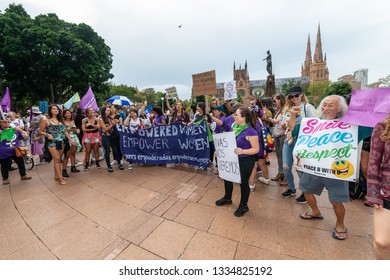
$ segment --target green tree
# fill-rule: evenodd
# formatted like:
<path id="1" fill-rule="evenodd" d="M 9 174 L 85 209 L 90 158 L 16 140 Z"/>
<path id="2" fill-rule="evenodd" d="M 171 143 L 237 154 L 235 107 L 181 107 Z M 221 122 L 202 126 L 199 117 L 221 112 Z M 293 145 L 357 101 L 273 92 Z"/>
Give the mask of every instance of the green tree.
<path id="1" fill-rule="evenodd" d="M 379 82 L 379 87 L 382 88 L 390 88 L 390 73 L 387 77 L 381 78 L 379 79 L 378 84 Z"/>
<path id="2" fill-rule="evenodd" d="M 86 92 L 89 83 L 94 90 L 97 100 L 100 95 L 109 91 L 109 85 L 107 81 L 113 77 L 110 71 L 112 67 L 112 55 L 109 48 L 101 37 L 89 26 L 85 24 L 72 24 L 59 19 L 55 14 L 40 15 L 32 19 L 21 5 L 10 4 L 4 13 L 0 13 L 0 72 L 4 80 L 9 84 L 16 102 L 23 102 L 26 98 L 30 105 L 40 100 L 47 100 L 54 103 L 61 103 L 72 96 L 76 92 Z"/>
<path id="3" fill-rule="evenodd" d="M 327 91 L 331 82 L 329 81 L 321 81 L 323 82 L 314 83 L 309 86 L 307 95 L 309 99 L 310 102 L 316 107 L 317 107 L 323 98 L 327 95 Z"/>
<path id="4" fill-rule="evenodd" d="M 352 87 L 350 83 L 341 81 L 342 82 L 337 82 L 330 84 L 326 92 L 326 95 L 339 95 L 344 97 L 352 92 Z"/>
<path id="5" fill-rule="evenodd" d="M 105 96 L 106 98 L 107 99 L 115 95 L 125 96 L 135 103 L 137 102 L 141 102 L 143 101 L 141 96 L 139 95 L 137 91 L 134 87 L 121 84 L 122 85 L 112 85 L 111 84 L 109 93 Z"/>

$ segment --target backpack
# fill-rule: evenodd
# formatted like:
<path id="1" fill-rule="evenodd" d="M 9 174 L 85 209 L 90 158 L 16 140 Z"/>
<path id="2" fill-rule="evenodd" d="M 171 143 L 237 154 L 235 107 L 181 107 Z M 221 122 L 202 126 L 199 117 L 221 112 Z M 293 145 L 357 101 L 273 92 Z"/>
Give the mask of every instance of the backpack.
<path id="1" fill-rule="evenodd" d="M 267 127 L 262 121 L 261 118 L 258 118 L 259 121 L 261 125 L 263 138 L 264 148 L 267 152 L 268 153 L 272 152 L 274 148 L 274 140 Z"/>
<path id="2" fill-rule="evenodd" d="M 367 192 L 367 183 L 366 179 L 363 174 L 361 168 L 359 171 L 359 180 L 356 182 L 349 182 L 349 194 L 351 199 L 363 199 L 365 196 Z"/>

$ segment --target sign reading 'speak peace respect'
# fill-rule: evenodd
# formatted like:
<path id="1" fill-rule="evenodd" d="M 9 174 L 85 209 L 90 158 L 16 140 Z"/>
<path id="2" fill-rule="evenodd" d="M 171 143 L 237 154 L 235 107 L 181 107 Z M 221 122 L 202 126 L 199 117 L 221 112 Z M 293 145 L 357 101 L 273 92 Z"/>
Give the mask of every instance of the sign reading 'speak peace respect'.
<path id="1" fill-rule="evenodd" d="M 323 120 L 315 118 L 304 118 L 301 123 L 300 129 L 296 144 L 293 152 L 294 162 L 297 170 L 319 176 L 324 177 L 348 181 L 355 181 L 359 170 L 358 157 L 358 127 L 338 120 Z"/>

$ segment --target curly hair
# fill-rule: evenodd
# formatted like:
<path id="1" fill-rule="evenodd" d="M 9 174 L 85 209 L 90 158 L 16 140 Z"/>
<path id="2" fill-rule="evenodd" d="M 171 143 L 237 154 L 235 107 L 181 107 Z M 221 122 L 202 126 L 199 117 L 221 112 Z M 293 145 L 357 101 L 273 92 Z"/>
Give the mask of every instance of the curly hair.
<path id="1" fill-rule="evenodd" d="M 390 112 L 384 122 L 385 126 L 384 132 L 380 135 L 381 140 L 385 142 L 389 140 L 390 140 Z"/>

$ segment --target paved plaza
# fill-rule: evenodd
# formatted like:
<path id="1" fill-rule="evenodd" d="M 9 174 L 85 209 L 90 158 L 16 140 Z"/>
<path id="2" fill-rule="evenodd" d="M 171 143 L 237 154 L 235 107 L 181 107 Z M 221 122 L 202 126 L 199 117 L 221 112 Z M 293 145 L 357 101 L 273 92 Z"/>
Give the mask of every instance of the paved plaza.
<path id="1" fill-rule="evenodd" d="M 273 182 L 268 186 L 257 181 L 255 191 L 250 195 L 249 204 L 250 211 L 240 219 L 233 215 L 239 200 L 239 186 L 234 186 L 233 205 L 217 207 L 214 202 L 224 195 L 223 181 L 210 171 L 197 172 L 194 168 L 183 165 L 171 167 L 133 165 L 133 170 L 120 171 L 115 164 L 113 173 L 108 173 L 104 166 L 99 171 L 94 164 L 89 172 L 70 173 L 69 185 L 63 186 L 56 184 L 53 178 L 53 163 L 40 165 L 27 173 L 34 178 L 29 181 L 21 181 L 17 171 L 11 172 L 10 185 L 0 185 L 0 259 L 33 260 L 69 259 L 82 260 L 124 259 L 129 260 L 205 260 L 212 259 L 242 260 L 255 259 L 278 260 L 307 259 L 311 260 L 324 259 L 343 259 L 370 260 L 375 259 L 373 248 L 373 209 L 365 206 L 360 199 L 347 204 L 346 223 L 348 230 L 347 241 L 337 241 L 330 236 L 335 223 L 335 215 L 325 192 L 318 200 L 324 220 L 307 221 L 300 218 L 299 214 L 310 209 L 307 204 L 296 204 L 294 198 L 283 199 L 280 194 L 286 189 Z M 271 156 L 270 176 L 276 176 L 276 163 L 273 152 Z M 77 156 L 82 161 L 82 153 Z"/>

